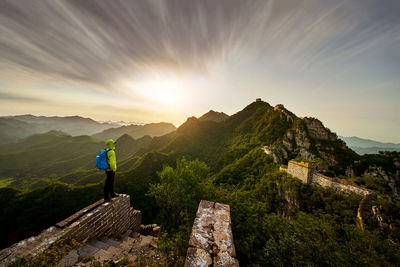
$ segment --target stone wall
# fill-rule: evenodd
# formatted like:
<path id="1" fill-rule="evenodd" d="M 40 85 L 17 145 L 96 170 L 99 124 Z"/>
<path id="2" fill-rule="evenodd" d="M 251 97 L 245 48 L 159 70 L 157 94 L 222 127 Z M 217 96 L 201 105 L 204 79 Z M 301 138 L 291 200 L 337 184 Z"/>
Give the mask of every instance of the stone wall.
<path id="1" fill-rule="evenodd" d="M 281 171 L 284 171 L 300 179 L 303 183 L 314 184 L 321 186 L 328 189 L 342 192 L 347 193 L 354 193 L 363 196 L 358 209 L 357 214 L 357 218 L 359 222 L 360 227 L 364 230 L 364 225 L 367 220 L 372 217 L 373 204 L 376 200 L 376 197 L 373 191 L 360 186 L 351 181 L 347 180 L 340 179 L 335 177 L 331 177 L 325 176 L 317 172 L 317 166 L 308 163 L 302 162 L 298 162 L 291 160 L 288 165 L 288 167 L 282 166 L 280 168 Z"/>
<path id="2" fill-rule="evenodd" d="M 361 187 L 350 181 L 336 178 L 330 177 L 325 176 L 319 173 L 313 173 L 311 181 L 312 184 L 316 184 L 322 186 L 322 187 L 331 189 L 337 191 L 341 191 L 345 193 L 353 193 L 364 196 L 371 193 L 372 191 L 365 188 Z"/>
<path id="3" fill-rule="evenodd" d="M 104 203 L 102 199 L 79 211 L 66 219 L 45 230 L 37 236 L 30 237 L 15 244 L 10 247 L 0 251 L 0 266 L 7 266 L 15 260 L 20 257 L 34 256 L 46 249 L 54 242 L 60 238 L 67 239 L 73 238 L 80 242 L 85 242 L 88 240 L 112 236 L 119 237 L 129 229 L 135 232 L 140 231 L 141 219 L 141 212 L 130 207 L 130 196 L 122 194 L 110 202 Z"/>
<path id="4" fill-rule="evenodd" d="M 315 166 L 313 164 L 305 162 L 299 162 L 291 160 L 288 165 L 287 172 L 301 180 L 302 180 L 303 183 L 310 183 L 311 181 Z"/>
<path id="5" fill-rule="evenodd" d="M 202 200 L 199 205 L 192 229 L 191 236 L 189 242 L 189 246 L 185 263 L 185 267 L 214 266 L 239 266 L 236 256 L 232 232 L 231 228 L 230 209 L 229 205 L 228 205 Z"/>
<path id="6" fill-rule="evenodd" d="M 304 162 L 299 162 L 290 160 L 287 168 L 281 165 L 280 170 L 286 172 L 299 179 L 304 183 L 312 184 L 316 184 L 326 188 L 347 193 L 353 193 L 364 196 L 372 193 L 372 191 L 358 185 L 351 181 L 323 175 L 317 172 L 317 167 L 315 164 Z"/>

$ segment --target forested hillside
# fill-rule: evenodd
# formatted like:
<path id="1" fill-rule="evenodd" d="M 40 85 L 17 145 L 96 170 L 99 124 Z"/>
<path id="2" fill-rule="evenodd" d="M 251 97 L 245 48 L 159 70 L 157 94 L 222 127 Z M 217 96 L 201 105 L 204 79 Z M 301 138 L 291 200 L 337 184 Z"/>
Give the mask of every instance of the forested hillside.
<path id="1" fill-rule="evenodd" d="M 101 149 L 105 148 L 104 142 L 89 136 L 71 136 L 59 131 L 51 131 L 44 134 L 37 134 L 23 139 L 17 143 L 2 145 L 0 147 L 0 184 L 3 187 L 8 185 L 21 189 L 32 189 L 47 185 L 57 181 L 71 184 L 82 185 L 99 182 L 104 178 L 103 173 L 98 171 L 95 166 L 94 157 L 98 154 Z M 151 141 L 151 137 L 144 136 L 136 140 L 128 135 L 124 135 L 117 139 L 118 145 L 116 149 L 120 169 L 125 170 L 132 168 L 132 164 L 137 158 L 130 158 L 133 154 L 143 148 L 147 147 Z"/>
<path id="2" fill-rule="evenodd" d="M 116 176 L 116 191 L 131 195 L 132 206 L 142 211 L 144 223 L 160 223 L 163 230 L 159 244 L 160 251 L 169 257 L 171 265 L 181 265 L 187 248 L 188 239 L 198 203 L 202 199 L 229 204 L 231 208 L 232 227 L 238 259 L 242 266 L 345 266 L 396 266 L 400 264 L 399 244 L 400 236 L 400 203 L 397 199 L 399 154 L 382 154 L 367 158 L 359 156 L 351 150 L 318 120 L 310 118 L 299 118 L 282 106 L 273 107 L 264 102 L 254 102 L 239 112 L 220 121 L 190 118 L 174 132 L 158 137 L 145 137 L 136 140 L 128 136 L 122 136 L 117 142 L 117 158 L 121 155 Z M 55 223 L 82 207 L 102 197 L 102 183 L 103 175 L 90 168 L 84 157 L 80 158 L 81 166 L 75 170 L 75 174 L 61 174 L 64 164 L 75 157 L 75 144 L 81 150 L 98 149 L 103 144 L 89 137 L 73 137 L 57 134 L 52 142 L 62 152 L 49 158 L 60 162 L 54 176 L 57 183 L 26 191 L 9 187 L 0 189 L 0 218 L 2 247 L 29 236 Z M 390 224 L 389 232 L 382 232 L 373 223 L 363 232 L 356 224 L 357 210 L 361 197 L 356 195 L 346 195 L 303 183 L 287 174 L 279 171 L 279 165 L 293 158 L 303 158 L 319 161 L 327 166 L 327 172 L 352 180 L 378 192 L 377 204 L 385 221 Z M 35 162 L 31 157 L 40 157 L 49 147 L 43 142 L 29 148 L 22 142 L 11 157 L 16 160 L 31 156 L 16 164 Z M 31 167 L 31 172 L 40 177 L 42 171 Z M 11 155 L 2 154 L 0 164 L 8 165 L 3 162 Z M 386 178 L 370 166 L 385 171 Z"/>
<path id="3" fill-rule="evenodd" d="M 173 124 L 161 122 L 162 123 L 151 123 L 143 125 L 132 125 L 116 127 L 104 130 L 104 131 L 94 134 L 93 137 L 100 140 L 106 140 L 110 138 L 116 139 L 125 134 L 129 135 L 134 138 L 139 138 L 146 135 L 153 136 L 161 136 L 177 129 Z"/>

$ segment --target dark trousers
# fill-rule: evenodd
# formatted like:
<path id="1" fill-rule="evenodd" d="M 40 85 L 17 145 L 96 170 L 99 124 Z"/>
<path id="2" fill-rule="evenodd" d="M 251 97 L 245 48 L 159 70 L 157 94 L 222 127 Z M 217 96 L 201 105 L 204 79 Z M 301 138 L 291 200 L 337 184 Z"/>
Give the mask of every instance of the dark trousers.
<path id="1" fill-rule="evenodd" d="M 115 194 L 114 191 L 114 180 L 115 172 L 113 171 L 105 171 L 106 173 L 106 179 L 104 187 L 104 200 L 110 200 L 113 195 Z"/>

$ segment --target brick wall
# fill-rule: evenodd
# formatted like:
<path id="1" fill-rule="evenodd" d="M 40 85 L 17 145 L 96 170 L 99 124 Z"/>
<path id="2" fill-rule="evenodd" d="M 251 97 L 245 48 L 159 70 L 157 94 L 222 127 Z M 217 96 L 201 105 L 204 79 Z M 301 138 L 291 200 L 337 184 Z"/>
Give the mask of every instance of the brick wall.
<path id="1" fill-rule="evenodd" d="M 195 220 L 194 221 L 185 263 L 185 267 L 212 266 L 239 266 L 236 256 L 233 237 L 231 228 L 230 209 L 229 205 L 228 205 L 202 200 L 199 205 Z"/>
<path id="2" fill-rule="evenodd" d="M 118 236 L 123 234 L 129 229 L 138 232 L 141 224 L 141 215 L 140 211 L 133 210 L 130 206 L 130 197 L 127 195 L 120 195 L 119 197 L 108 203 L 103 203 L 99 206 L 88 212 L 66 227 L 66 231 L 63 238 L 73 238 L 78 241 L 83 242 L 89 239 L 93 239 L 101 237 L 114 236 Z"/>
<path id="3" fill-rule="evenodd" d="M 11 263 L 16 259 L 20 257 L 33 256 L 48 248 L 52 243 L 61 238 L 68 239 L 73 238 L 80 242 L 85 242 L 88 240 L 111 236 L 119 237 L 129 229 L 135 232 L 140 231 L 141 219 L 141 212 L 130 207 L 130 196 L 122 194 L 118 197 L 114 198 L 111 202 L 105 203 L 101 199 L 53 226 L 45 230 L 37 236 L 30 237 L 15 244 L 10 247 L 0 251 L 0 266 L 6 266 Z"/>

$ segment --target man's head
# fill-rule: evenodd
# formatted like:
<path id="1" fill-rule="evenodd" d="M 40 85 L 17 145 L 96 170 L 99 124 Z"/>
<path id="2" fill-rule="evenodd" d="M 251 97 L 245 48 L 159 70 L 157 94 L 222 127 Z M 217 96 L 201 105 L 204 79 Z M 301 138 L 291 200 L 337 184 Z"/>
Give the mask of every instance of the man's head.
<path id="1" fill-rule="evenodd" d="M 108 139 L 105 144 L 106 144 L 107 148 L 110 149 L 115 149 L 115 146 L 116 142 L 112 139 Z"/>

